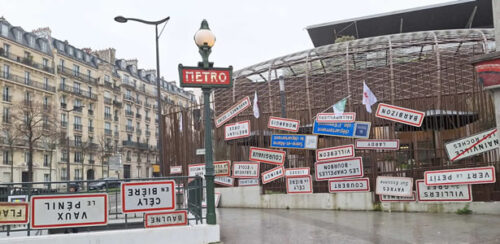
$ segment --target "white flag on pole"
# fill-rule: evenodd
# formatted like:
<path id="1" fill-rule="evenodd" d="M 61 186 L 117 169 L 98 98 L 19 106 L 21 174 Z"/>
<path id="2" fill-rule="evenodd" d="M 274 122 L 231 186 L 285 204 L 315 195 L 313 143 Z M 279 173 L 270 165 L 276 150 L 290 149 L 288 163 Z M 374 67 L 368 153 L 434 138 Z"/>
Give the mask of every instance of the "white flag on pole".
<path id="1" fill-rule="evenodd" d="M 377 103 L 377 99 L 375 96 L 366 84 L 364 80 L 363 83 L 363 92 L 362 105 L 363 103 L 366 107 L 367 112 L 370 113 L 372 112 L 371 106 L 376 103 Z"/>
<path id="2" fill-rule="evenodd" d="M 260 112 L 258 104 L 258 100 L 257 93 L 255 90 L 255 93 L 253 103 L 253 113 L 255 118 L 259 118 L 260 116 Z"/>

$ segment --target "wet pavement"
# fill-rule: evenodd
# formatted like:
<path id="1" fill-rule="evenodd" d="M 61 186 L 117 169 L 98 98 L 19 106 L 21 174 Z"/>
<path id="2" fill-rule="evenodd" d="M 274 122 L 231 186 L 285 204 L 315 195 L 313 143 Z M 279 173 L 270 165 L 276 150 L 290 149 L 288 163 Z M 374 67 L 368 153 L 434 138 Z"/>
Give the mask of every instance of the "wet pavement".
<path id="1" fill-rule="evenodd" d="M 242 243 L 343 243 L 500 243 L 500 216 L 484 215 L 429 214 L 425 213 L 399 213 L 352 211 L 306 210 L 257 209 L 218 208 L 218 222 L 221 228 L 221 239 L 225 244 Z"/>

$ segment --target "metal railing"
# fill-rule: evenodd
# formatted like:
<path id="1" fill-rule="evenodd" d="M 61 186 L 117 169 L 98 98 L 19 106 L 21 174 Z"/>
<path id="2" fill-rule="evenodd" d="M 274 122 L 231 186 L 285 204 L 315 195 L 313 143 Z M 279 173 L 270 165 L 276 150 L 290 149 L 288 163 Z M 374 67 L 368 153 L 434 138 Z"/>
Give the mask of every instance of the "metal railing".
<path id="1" fill-rule="evenodd" d="M 59 90 L 62 91 L 68 92 L 70 93 L 87 98 L 95 100 L 97 100 L 97 95 L 95 94 L 77 87 L 70 87 L 69 85 L 61 84 L 60 83 Z"/>
<path id="2" fill-rule="evenodd" d="M 28 66 L 54 74 L 54 68 L 47 65 L 44 65 L 40 63 L 36 62 L 29 58 L 17 56 L 10 53 L 7 53 L 3 52 L 5 53 L 0 53 L 0 56 L 16 62 L 21 63 Z"/>
<path id="3" fill-rule="evenodd" d="M 97 81 L 98 79 L 82 73 L 78 72 L 74 72 L 74 70 L 64 66 L 58 65 L 57 67 L 57 71 L 67 76 L 73 77 L 86 82 L 91 83 L 97 84 Z"/>
<path id="4" fill-rule="evenodd" d="M 15 82 L 19 84 L 26 85 L 45 90 L 51 92 L 55 92 L 55 87 L 46 84 L 41 82 L 35 81 L 31 78 L 27 80 L 23 77 L 12 74 L 8 72 L 1 71 L 0 74 L 0 78 Z"/>
<path id="5" fill-rule="evenodd" d="M 175 180 L 175 194 L 176 192 L 175 210 L 186 210 L 188 213 L 188 225 L 197 224 L 203 224 L 207 216 L 204 216 L 202 203 L 203 197 L 203 179 L 199 176 L 178 176 L 176 177 L 146 178 L 124 179 L 112 179 L 90 180 L 68 181 L 36 182 L 8 183 L 0 183 L 0 202 L 8 202 L 8 196 L 26 196 L 27 201 L 36 195 L 52 195 L 69 194 L 92 193 L 108 193 L 108 199 L 107 205 L 108 221 L 107 225 L 101 226 L 61 228 L 51 229 L 42 229 L 42 233 L 49 234 L 75 232 L 85 232 L 122 229 L 144 228 L 144 213 L 132 213 L 127 214 L 122 212 L 122 207 L 120 187 L 122 183 L 127 182 L 148 181 L 171 180 Z M 13 235 L 12 232 L 25 232 L 27 236 L 37 234 L 31 228 L 31 223 L 27 224 L 15 225 L 6 225 L 0 226 L 0 231 L 1 235 L 10 236 L 19 236 L 19 234 Z M 35 230 L 39 233 L 40 229 Z"/>

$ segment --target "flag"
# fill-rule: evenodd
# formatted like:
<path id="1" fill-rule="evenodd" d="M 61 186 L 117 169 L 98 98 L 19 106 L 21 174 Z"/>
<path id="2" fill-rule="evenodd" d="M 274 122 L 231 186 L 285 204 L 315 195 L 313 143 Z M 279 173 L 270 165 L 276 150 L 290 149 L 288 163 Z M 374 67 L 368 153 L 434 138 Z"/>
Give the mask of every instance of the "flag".
<path id="1" fill-rule="evenodd" d="M 258 101 L 257 92 L 255 91 L 254 99 L 253 104 L 253 113 L 255 118 L 259 118 L 260 116 L 260 112 L 258 104 Z"/>
<path id="2" fill-rule="evenodd" d="M 333 109 L 335 114 L 343 114 L 344 112 L 347 100 L 347 96 L 346 98 L 344 98 L 339 101 L 333 105 Z"/>
<path id="3" fill-rule="evenodd" d="M 363 85 L 363 92 L 362 105 L 363 103 L 366 107 L 367 112 L 370 113 L 372 112 L 371 107 L 373 104 L 377 103 L 377 99 L 375 96 L 366 84 L 364 80 Z"/>

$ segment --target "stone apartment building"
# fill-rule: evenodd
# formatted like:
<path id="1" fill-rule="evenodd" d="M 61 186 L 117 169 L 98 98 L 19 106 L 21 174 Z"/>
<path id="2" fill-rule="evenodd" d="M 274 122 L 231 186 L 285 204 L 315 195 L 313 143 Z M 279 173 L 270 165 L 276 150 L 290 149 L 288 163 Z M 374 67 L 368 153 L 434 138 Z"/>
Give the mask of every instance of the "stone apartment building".
<path id="1" fill-rule="evenodd" d="M 33 162 L 33 182 L 54 181 L 95 179 L 117 175 L 122 178 L 150 177 L 159 172 L 157 144 L 159 120 L 157 116 L 156 70 L 139 69 L 137 60 L 115 59 L 115 49 L 93 51 L 87 48 L 79 48 L 50 36 L 50 29 L 46 28 L 28 32 L 2 18 L 0 22 L 0 88 L 2 93 L 1 106 L 2 118 L 0 126 L 0 182 L 19 182 L 28 180 L 29 153 L 26 136 L 20 135 L 18 125 L 23 122 L 19 115 L 27 105 L 33 106 L 32 110 L 41 110 L 42 123 L 40 138 L 34 143 Z M 162 105 L 163 113 L 180 110 L 196 103 L 195 95 L 176 86 L 174 82 L 169 82 L 161 78 Z M 119 171 L 109 170 L 109 157 L 121 155 L 123 170 Z M 68 159 L 70 164 L 70 175 L 67 174 Z M 46 124 L 54 124 L 49 128 Z"/>

